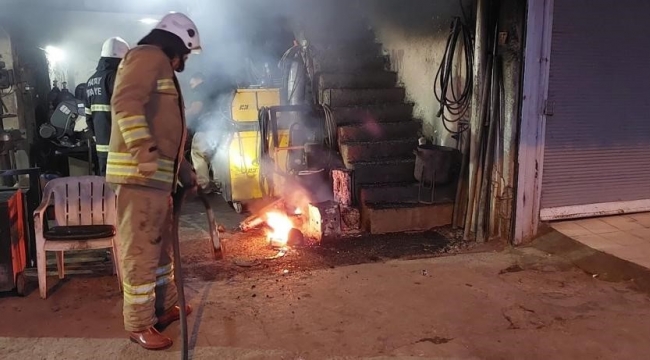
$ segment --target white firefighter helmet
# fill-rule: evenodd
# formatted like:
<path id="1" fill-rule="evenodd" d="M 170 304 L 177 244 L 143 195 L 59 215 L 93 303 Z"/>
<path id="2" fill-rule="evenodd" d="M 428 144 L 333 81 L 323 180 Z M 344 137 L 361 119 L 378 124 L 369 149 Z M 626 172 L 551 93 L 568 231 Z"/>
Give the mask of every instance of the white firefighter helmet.
<path id="1" fill-rule="evenodd" d="M 102 46 L 101 57 L 116 58 L 123 58 L 129 50 L 129 46 L 126 41 L 119 37 L 113 37 L 106 40 Z"/>
<path id="2" fill-rule="evenodd" d="M 155 29 L 163 30 L 174 34 L 179 37 L 187 48 L 189 50 L 193 53 L 197 54 L 201 52 L 201 46 L 198 29 L 193 21 L 183 13 L 171 12 L 163 17 L 159 23 L 155 27 Z"/>

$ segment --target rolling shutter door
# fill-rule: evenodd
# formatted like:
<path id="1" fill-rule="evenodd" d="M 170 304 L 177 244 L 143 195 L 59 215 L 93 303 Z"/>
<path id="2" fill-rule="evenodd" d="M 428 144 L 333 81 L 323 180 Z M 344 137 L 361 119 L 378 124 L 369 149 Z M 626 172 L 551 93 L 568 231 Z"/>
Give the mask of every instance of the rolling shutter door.
<path id="1" fill-rule="evenodd" d="M 554 10 L 543 171 L 541 205 L 541 220 L 573 218 L 650 210 L 650 45 L 650 20 L 650 1 L 640 0 L 554 0 Z"/>

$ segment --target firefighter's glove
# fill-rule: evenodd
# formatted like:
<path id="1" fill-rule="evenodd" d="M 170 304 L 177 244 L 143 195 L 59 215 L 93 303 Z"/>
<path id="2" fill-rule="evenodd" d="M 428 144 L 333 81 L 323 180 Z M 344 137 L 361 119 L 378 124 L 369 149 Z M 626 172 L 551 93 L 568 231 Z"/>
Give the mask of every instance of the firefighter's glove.
<path id="1" fill-rule="evenodd" d="M 195 193 L 198 186 L 198 182 L 196 173 L 194 169 L 190 163 L 186 160 L 182 158 L 181 162 L 179 174 L 179 180 L 181 185 L 184 189 L 188 190 L 192 193 Z"/>
<path id="2" fill-rule="evenodd" d="M 180 181 L 182 186 L 187 189 L 192 189 L 197 187 L 198 185 L 197 176 L 195 172 L 193 171 L 189 171 L 191 172 L 180 174 Z"/>

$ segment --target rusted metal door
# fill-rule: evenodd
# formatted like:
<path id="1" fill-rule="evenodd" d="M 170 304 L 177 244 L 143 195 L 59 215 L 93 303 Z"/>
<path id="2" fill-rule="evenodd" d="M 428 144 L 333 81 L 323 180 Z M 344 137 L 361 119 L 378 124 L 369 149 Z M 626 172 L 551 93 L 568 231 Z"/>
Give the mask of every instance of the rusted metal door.
<path id="1" fill-rule="evenodd" d="M 544 111 L 546 118 L 545 146 L 542 176 L 541 220 L 583 217 L 650 210 L 650 48 L 648 41 L 650 30 L 650 0 L 554 0 L 554 6 L 549 89 L 548 99 Z"/>

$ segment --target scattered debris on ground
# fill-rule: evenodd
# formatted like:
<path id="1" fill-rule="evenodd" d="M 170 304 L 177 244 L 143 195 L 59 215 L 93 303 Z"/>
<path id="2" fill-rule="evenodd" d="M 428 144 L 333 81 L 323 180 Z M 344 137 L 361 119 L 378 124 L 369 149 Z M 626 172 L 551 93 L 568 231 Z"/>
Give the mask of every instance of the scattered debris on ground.
<path id="1" fill-rule="evenodd" d="M 449 255 L 467 251 L 474 246 L 462 241 L 462 231 L 449 227 L 427 232 L 383 235 L 357 235 L 309 246 L 293 246 L 281 251 L 270 246 L 264 229 L 253 229 L 243 232 L 238 229 L 239 225 L 246 216 L 233 213 L 222 201 L 216 200 L 213 205 L 219 226 L 224 252 L 224 259 L 216 262 L 210 257 L 209 236 L 201 207 L 195 202 L 189 202 L 181 222 L 182 240 L 181 248 L 185 275 L 190 280 L 212 281 L 232 278 L 236 276 L 246 277 L 280 273 L 286 270 L 296 272 L 359 264 L 380 262 L 396 259 L 415 259 Z"/>
<path id="2" fill-rule="evenodd" d="M 367 263 L 380 262 L 396 259 L 413 259 L 439 256 L 461 252 L 470 247 L 461 241 L 448 239 L 436 231 L 411 234 L 401 234 L 377 236 L 361 236 L 339 240 L 314 246 L 297 246 L 279 250 L 270 246 L 264 231 L 251 231 L 244 233 L 240 232 L 222 233 L 224 259 L 216 262 L 210 258 L 209 243 L 206 237 L 207 233 L 199 232 L 184 238 L 181 250 L 183 254 L 185 273 L 187 277 L 207 281 L 231 277 L 241 273 L 248 275 L 258 271 L 274 273 L 284 269 L 296 271 L 304 271 Z"/>

